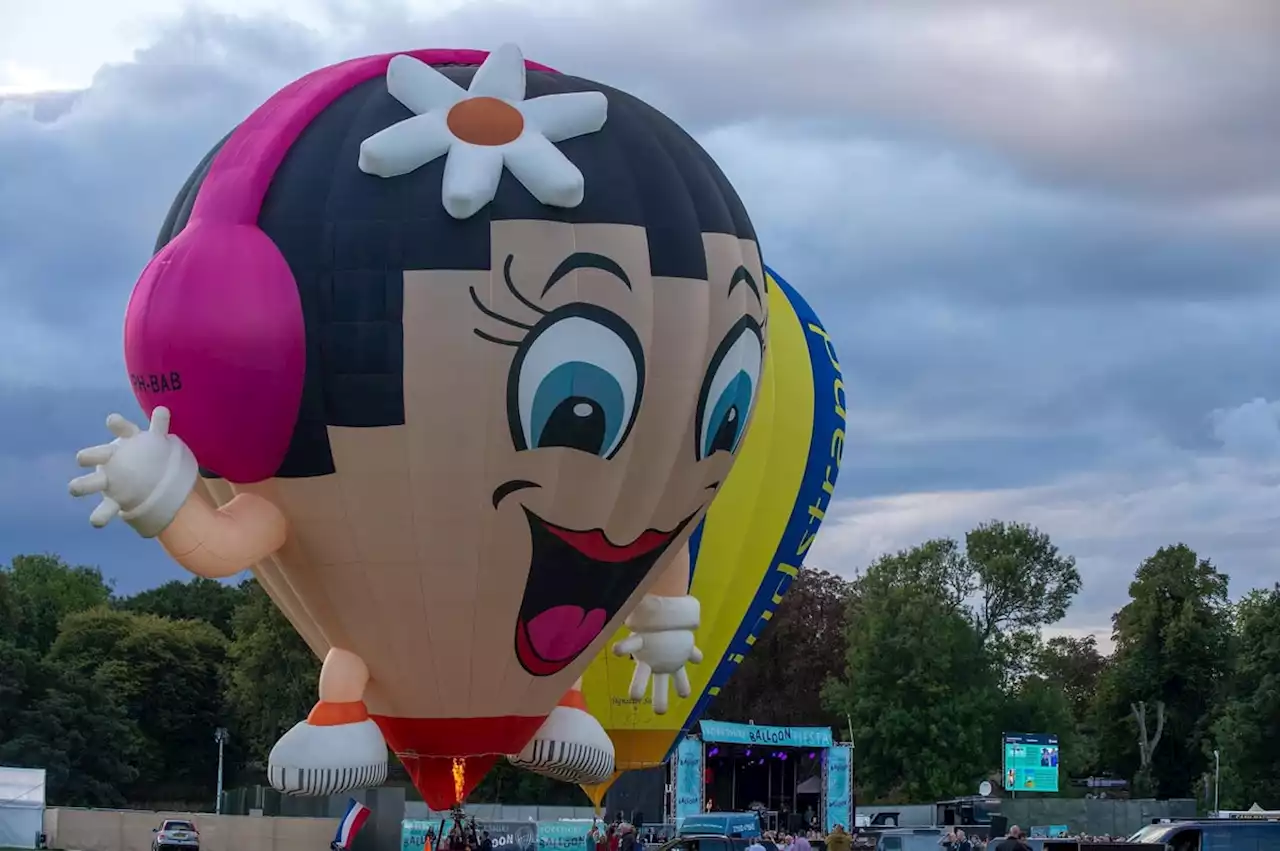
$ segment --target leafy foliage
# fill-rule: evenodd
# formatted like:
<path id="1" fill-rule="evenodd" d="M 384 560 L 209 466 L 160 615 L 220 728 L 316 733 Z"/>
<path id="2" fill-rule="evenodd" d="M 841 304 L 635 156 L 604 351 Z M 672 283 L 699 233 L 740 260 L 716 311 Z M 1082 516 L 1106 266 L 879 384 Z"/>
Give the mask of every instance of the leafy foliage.
<path id="1" fill-rule="evenodd" d="M 764 632 L 720 695 L 708 709 L 706 717 L 726 721 L 747 722 L 753 720 L 775 724 L 844 726 L 843 718 L 827 710 L 821 699 L 821 686 L 832 672 L 842 668 L 844 653 L 845 618 L 853 587 L 851 583 L 833 574 L 819 570 L 802 570 L 794 581 Z"/>
<path id="2" fill-rule="evenodd" d="M 1141 564 L 1130 587 L 1130 601 L 1113 617 L 1116 651 L 1101 684 L 1097 709 L 1103 747 L 1122 776 L 1134 776 L 1140 766 L 1137 724 L 1130 707 L 1141 702 L 1165 705 L 1166 721 L 1161 742 L 1151 758 L 1152 791 L 1160 797 L 1193 797 L 1208 766 L 1208 750 L 1216 703 L 1227 671 L 1230 636 L 1227 577 L 1183 544 L 1162 548 Z"/>
<path id="3" fill-rule="evenodd" d="M 802 570 L 766 630 L 708 714 L 721 719 L 780 724 L 825 724 L 854 734 L 861 799 L 926 800 L 971 793 L 980 779 L 999 780 L 1001 730 L 1058 733 L 1065 776 L 1110 775 L 1149 785 L 1159 795 L 1187 795 L 1200 789 L 1221 755 L 1223 807 L 1280 803 L 1280 587 L 1252 593 L 1231 607 L 1226 576 L 1183 544 L 1162 548 L 1137 567 L 1128 602 L 1114 617 L 1115 654 L 1103 657 L 1093 636 L 1043 638 L 1043 631 L 1064 616 L 1081 583 L 1074 562 L 1035 527 L 994 521 L 972 530 L 962 542 L 940 538 L 879 559 L 852 582 L 818 570 Z M 172 582 L 128 598 L 116 598 L 98 570 L 35 554 L 0 569 L 0 763 L 48 768 L 50 800 L 57 804 L 100 806 L 179 800 L 212 801 L 217 753 L 212 730 L 229 727 L 228 777 L 261 782 L 261 763 L 278 737 L 310 710 L 320 662 L 256 583 Z M 584 804 L 582 791 L 499 763 L 474 792 L 472 800 L 554 804 Z M 1166 707 L 1167 720 L 1147 776 L 1140 775 L 1134 704 Z"/>

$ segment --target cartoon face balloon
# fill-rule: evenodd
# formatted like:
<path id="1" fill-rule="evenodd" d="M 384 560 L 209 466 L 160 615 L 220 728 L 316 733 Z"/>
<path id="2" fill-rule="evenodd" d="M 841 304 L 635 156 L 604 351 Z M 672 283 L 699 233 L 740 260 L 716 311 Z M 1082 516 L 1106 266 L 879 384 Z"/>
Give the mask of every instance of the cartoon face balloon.
<path id="1" fill-rule="evenodd" d="M 272 781 L 287 791 L 321 793 L 377 781 L 378 732 L 405 761 L 430 803 L 448 805 L 483 774 L 450 758 L 517 751 L 684 544 L 729 473 L 755 397 L 764 355 L 767 291 L 754 230 L 739 198 L 705 150 L 665 116 L 629 94 L 529 63 L 508 46 L 496 52 L 428 51 L 355 60 L 323 69 L 288 86 L 256 111 L 201 163 L 175 202 L 155 256 L 134 291 L 126 322 L 126 356 L 137 398 L 147 412 L 171 411 L 171 456 L 159 462 L 166 420 L 154 416 L 152 432 L 123 434 L 116 454 L 85 455 L 104 475 L 76 492 L 99 490 L 121 515 L 197 573 L 222 576 L 251 562 L 268 593 L 325 663 L 320 701 L 297 741 L 272 753 Z M 184 500 L 188 448 L 215 510 L 194 495 Z M 123 488 L 121 468 L 148 463 L 151 491 Z"/>

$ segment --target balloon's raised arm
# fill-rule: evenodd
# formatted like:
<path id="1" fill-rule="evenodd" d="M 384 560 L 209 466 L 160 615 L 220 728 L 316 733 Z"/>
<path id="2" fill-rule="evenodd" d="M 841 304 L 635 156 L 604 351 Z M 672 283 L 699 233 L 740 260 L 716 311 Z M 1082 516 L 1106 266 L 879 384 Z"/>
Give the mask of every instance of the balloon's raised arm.
<path id="1" fill-rule="evenodd" d="M 287 523 L 282 513 L 265 498 L 243 493 L 222 508 L 215 510 L 193 492 L 199 466 L 192 452 L 178 436 L 169 433 L 170 413 L 166 407 L 156 407 L 145 431 L 119 414 L 110 415 L 105 424 L 116 440 L 79 451 L 76 461 L 83 467 L 94 467 L 93 471 L 71 481 L 69 491 L 75 497 L 101 493 L 101 500 L 90 516 L 90 523 L 99 529 L 118 516 L 144 537 L 158 537 L 168 553 L 186 569 L 205 578 L 220 578 L 236 574 L 281 548 L 287 536 Z"/>
<path id="2" fill-rule="evenodd" d="M 204 578 L 220 578 L 235 575 L 274 553 L 283 546 L 287 537 L 287 522 L 280 510 L 268 500 L 255 494 L 241 493 L 220 509 L 213 508 L 193 492 L 183 504 L 170 524 L 158 537 L 166 552 L 187 570 Z"/>

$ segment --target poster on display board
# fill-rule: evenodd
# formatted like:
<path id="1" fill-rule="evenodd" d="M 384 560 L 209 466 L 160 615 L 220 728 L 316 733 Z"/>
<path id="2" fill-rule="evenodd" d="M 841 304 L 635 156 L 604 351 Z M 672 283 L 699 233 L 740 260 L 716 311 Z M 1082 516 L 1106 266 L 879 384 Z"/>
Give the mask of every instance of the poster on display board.
<path id="1" fill-rule="evenodd" d="M 825 830 L 829 833 L 837 823 L 849 830 L 853 824 L 853 745 L 840 744 L 833 746 L 825 751 L 824 768 L 824 794 L 823 799 Z"/>
<path id="2" fill-rule="evenodd" d="M 1005 733 L 1003 737 L 1004 767 L 1003 787 L 1008 792 L 1048 792 L 1055 793 L 1059 791 L 1059 766 L 1060 758 L 1058 736 L 1049 734 Z"/>
<path id="3" fill-rule="evenodd" d="M 703 741 L 693 737 L 685 737 L 678 745 L 675 762 L 675 806 L 674 815 L 677 826 L 683 823 L 684 818 L 702 813 L 705 787 L 703 756 Z"/>

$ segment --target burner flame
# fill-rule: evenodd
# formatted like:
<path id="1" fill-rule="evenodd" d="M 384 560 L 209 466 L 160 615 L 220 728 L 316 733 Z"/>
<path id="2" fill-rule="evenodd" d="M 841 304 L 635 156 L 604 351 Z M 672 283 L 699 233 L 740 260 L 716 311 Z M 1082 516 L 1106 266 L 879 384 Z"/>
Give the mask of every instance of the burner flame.
<path id="1" fill-rule="evenodd" d="M 465 780 L 465 758 L 455 757 L 452 762 L 452 774 L 454 783 L 455 797 L 455 801 L 460 804 L 464 798 Z"/>

